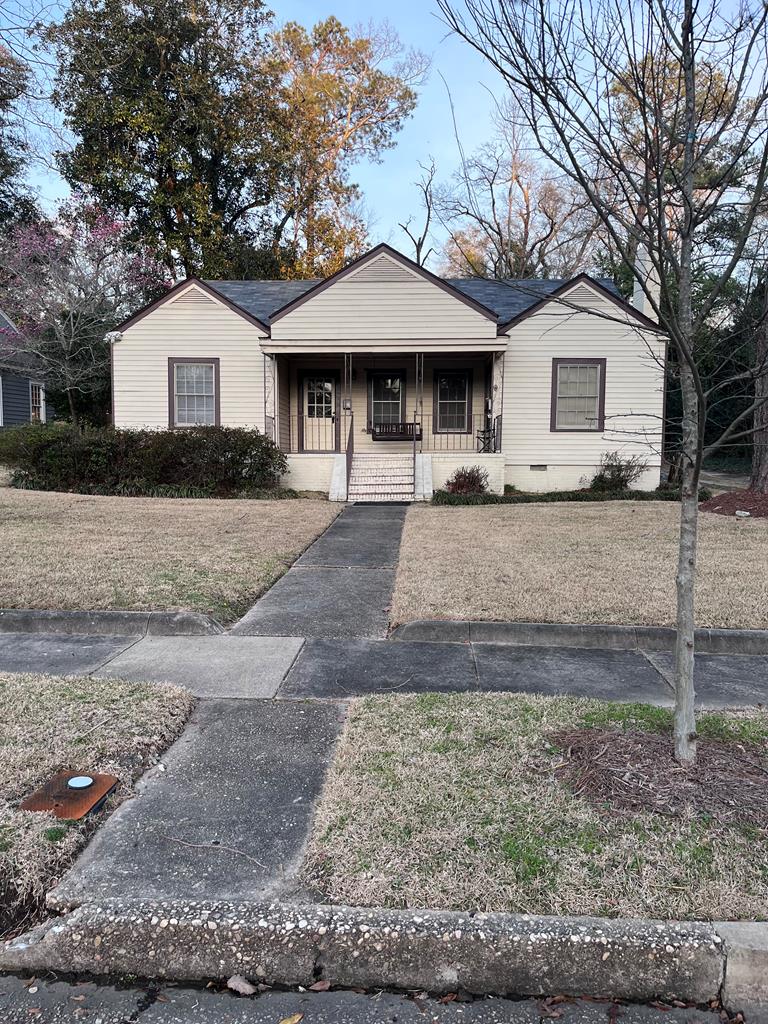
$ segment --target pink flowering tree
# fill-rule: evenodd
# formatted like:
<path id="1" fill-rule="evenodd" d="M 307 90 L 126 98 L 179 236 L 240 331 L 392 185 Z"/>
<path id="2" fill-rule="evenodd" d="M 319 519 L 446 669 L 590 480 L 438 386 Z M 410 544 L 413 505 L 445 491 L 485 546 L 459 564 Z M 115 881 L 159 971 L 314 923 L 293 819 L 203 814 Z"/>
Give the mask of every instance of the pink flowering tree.
<path id="1" fill-rule="evenodd" d="M 0 330 L 0 365 L 9 368 L 28 366 L 53 391 L 65 397 L 71 419 L 76 424 L 83 405 L 108 389 L 110 374 L 110 345 L 105 336 L 142 304 L 171 285 L 166 270 L 153 254 L 131 242 L 130 224 L 81 196 L 62 204 L 54 220 L 18 227 L 0 240 L 0 307 L 14 322 L 18 331 Z"/>

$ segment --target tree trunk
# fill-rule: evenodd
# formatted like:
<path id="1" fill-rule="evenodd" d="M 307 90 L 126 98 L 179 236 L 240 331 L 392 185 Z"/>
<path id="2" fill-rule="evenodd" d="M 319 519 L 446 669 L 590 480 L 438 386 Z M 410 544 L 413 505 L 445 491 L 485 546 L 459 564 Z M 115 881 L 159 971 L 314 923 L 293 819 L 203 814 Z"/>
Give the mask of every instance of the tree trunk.
<path id="1" fill-rule="evenodd" d="M 768 493 L 768 309 L 756 331 L 755 344 L 755 366 L 759 369 L 755 382 L 755 401 L 762 400 L 762 404 L 755 408 L 753 419 L 753 447 L 750 489 L 763 494 Z M 768 293 L 768 283 L 766 289 Z"/>
<path id="2" fill-rule="evenodd" d="M 676 760 L 683 765 L 694 763 L 696 754 L 695 691 L 694 687 L 695 623 L 695 608 L 694 597 L 697 544 L 699 464 L 698 449 L 699 416 L 698 411 L 698 399 L 692 373 L 688 366 L 682 364 L 680 372 L 683 404 L 682 443 L 682 485 L 678 563 L 676 580 L 677 598 L 677 629 L 675 649 L 675 692 L 674 747 Z"/>
<path id="3" fill-rule="evenodd" d="M 72 426 L 77 427 L 79 423 L 79 419 L 74 400 L 73 390 L 69 388 L 66 391 Z"/>

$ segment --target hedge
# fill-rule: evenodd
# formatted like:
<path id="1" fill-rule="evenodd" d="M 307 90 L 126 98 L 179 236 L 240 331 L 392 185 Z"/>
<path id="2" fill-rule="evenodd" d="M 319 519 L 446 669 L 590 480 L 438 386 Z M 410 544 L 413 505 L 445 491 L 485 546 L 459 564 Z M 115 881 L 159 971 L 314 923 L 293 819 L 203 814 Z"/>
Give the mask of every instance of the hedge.
<path id="1" fill-rule="evenodd" d="M 655 490 L 633 490 L 607 491 L 583 489 L 569 491 L 535 492 L 512 492 L 501 495 L 493 493 L 455 494 L 439 489 L 433 495 L 432 504 L 449 506 L 514 504 L 564 502 L 597 502 L 623 500 L 642 501 L 680 501 L 681 490 L 672 488 L 659 488 Z M 699 492 L 699 501 L 705 501 L 711 494 L 702 487 Z"/>
<path id="2" fill-rule="evenodd" d="M 0 432 L 0 462 L 12 470 L 11 483 L 14 487 L 93 494 L 140 496 L 201 497 L 258 496 L 266 490 L 273 493 L 287 467 L 284 453 L 268 438 L 256 430 L 225 427 L 197 427 L 180 430 L 124 430 L 109 428 L 77 429 L 67 425 L 10 427 Z"/>

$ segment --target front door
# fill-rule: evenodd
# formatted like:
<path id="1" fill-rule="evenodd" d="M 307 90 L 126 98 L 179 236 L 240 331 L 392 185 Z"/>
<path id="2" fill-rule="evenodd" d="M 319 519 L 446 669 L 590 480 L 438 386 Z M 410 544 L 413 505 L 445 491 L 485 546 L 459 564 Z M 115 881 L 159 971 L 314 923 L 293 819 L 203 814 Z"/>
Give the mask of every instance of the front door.
<path id="1" fill-rule="evenodd" d="M 305 374 L 302 383 L 302 413 L 300 421 L 301 431 L 301 450 L 308 452 L 332 452 L 337 450 L 337 418 L 336 414 L 337 378 L 331 374 L 319 372 Z"/>

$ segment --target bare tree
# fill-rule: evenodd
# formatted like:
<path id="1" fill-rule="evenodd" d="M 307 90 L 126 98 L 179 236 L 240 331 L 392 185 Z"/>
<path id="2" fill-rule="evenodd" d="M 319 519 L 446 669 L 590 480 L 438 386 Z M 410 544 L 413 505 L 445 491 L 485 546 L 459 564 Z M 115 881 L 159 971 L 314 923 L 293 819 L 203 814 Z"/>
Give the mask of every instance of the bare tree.
<path id="1" fill-rule="evenodd" d="M 460 276 L 487 277 L 498 279 L 534 277 L 568 277 L 586 268 L 594 241 L 597 218 L 581 194 L 559 170 L 534 155 L 535 144 L 514 116 L 514 103 L 506 102 L 500 110 L 497 137 L 467 158 L 457 135 L 461 164 L 452 183 L 438 192 L 436 205 L 437 215 L 449 234 L 445 248 L 446 272 Z"/>
<path id="2" fill-rule="evenodd" d="M 737 5 L 716 0 L 594 0 L 590 5 L 553 0 L 437 0 L 449 25 L 490 61 L 513 93 L 543 153 L 583 192 L 620 257 L 632 265 L 637 288 L 668 333 L 682 400 L 680 439 L 682 494 L 677 576 L 677 631 L 675 655 L 675 755 L 681 764 L 693 763 L 697 751 L 694 705 L 694 586 L 697 554 L 698 486 L 703 456 L 750 433 L 755 410 L 764 406 L 765 396 L 756 395 L 707 448 L 704 443 L 707 416 L 727 385 L 762 378 L 766 367 L 756 360 L 708 384 L 704 370 L 711 357 L 708 328 L 730 281 L 740 272 L 764 196 L 768 166 L 768 5 L 761 0 L 741 0 Z M 710 228 L 725 215 L 733 221 L 729 241 L 713 246 Z M 626 114 L 628 100 L 632 115 L 630 131 Z"/>
<path id="3" fill-rule="evenodd" d="M 429 165 L 419 165 L 423 173 L 419 181 L 415 183 L 421 198 L 421 205 L 424 212 L 424 220 L 421 228 L 418 232 L 410 227 L 414 217 L 409 217 L 405 222 L 398 225 L 406 234 L 414 246 L 414 258 L 417 265 L 422 266 L 426 263 L 433 251 L 432 247 L 426 248 L 429 237 L 431 223 L 434 210 L 434 181 L 436 174 L 435 160 L 431 157 Z"/>

